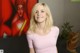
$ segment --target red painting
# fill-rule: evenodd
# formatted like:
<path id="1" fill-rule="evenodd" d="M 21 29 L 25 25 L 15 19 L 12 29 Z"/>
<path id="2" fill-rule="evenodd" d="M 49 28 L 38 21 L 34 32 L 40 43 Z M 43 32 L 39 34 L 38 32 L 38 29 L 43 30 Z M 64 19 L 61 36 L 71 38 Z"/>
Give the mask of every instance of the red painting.
<path id="1" fill-rule="evenodd" d="M 0 38 L 5 36 L 9 37 L 7 36 L 12 36 L 12 37 L 16 36 L 20 36 L 26 34 L 27 30 L 28 30 L 29 26 L 30 19 L 31 11 L 33 7 L 38 1 L 36 0 L 0 0 L 1 4 L 0 5 L 1 5 L 0 10 Z"/>

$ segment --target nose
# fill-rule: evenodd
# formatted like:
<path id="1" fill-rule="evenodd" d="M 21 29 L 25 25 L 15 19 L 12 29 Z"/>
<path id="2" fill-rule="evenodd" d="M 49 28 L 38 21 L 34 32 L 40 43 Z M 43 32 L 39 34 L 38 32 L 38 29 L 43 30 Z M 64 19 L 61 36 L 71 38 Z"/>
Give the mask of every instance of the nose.
<path id="1" fill-rule="evenodd" d="M 40 16 L 40 12 L 39 13 L 38 11 L 37 16 Z"/>

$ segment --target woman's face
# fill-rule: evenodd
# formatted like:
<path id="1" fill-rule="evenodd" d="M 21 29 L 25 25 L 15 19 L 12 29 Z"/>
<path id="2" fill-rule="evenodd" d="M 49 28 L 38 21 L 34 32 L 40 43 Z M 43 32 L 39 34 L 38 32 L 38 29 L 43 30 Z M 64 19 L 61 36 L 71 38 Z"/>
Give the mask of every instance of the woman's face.
<path id="1" fill-rule="evenodd" d="M 40 23 L 45 21 L 46 19 L 46 12 L 43 6 L 39 5 L 36 9 L 35 14 L 34 12 L 34 17 L 36 18 L 34 18 L 37 23 Z"/>
<path id="2" fill-rule="evenodd" d="M 23 5 L 18 5 L 18 10 L 17 11 L 19 16 L 22 17 L 23 15 L 23 10 L 24 12 L 23 7 Z"/>

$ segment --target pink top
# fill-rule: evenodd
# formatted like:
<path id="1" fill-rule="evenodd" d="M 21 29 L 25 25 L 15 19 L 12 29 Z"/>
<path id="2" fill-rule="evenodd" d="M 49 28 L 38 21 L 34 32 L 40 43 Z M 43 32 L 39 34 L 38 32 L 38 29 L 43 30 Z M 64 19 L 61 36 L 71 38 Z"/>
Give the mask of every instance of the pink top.
<path id="1" fill-rule="evenodd" d="M 29 48 L 33 48 L 34 47 L 35 48 L 35 52 L 38 53 L 59 53 L 57 51 L 56 44 L 59 33 L 59 28 L 55 26 L 53 27 L 52 27 L 50 32 L 48 34 L 41 36 L 39 34 L 33 33 L 28 32 L 27 35 L 28 42 L 29 46 Z"/>

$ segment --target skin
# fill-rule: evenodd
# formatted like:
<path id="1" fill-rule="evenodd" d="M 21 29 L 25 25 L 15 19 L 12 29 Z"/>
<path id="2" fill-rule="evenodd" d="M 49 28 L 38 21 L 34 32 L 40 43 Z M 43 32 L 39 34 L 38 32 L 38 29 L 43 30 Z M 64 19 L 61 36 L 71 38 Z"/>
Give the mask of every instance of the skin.
<path id="1" fill-rule="evenodd" d="M 41 5 L 39 5 L 36 9 L 36 11 L 34 15 L 35 16 L 35 20 L 37 23 L 37 27 L 39 28 L 36 29 L 36 33 L 40 34 L 44 34 L 44 32 L 43 31 L 45 30 L 43 30 L 45 25 L 45 22 L 47 17 L 45 16 L 47 16 L 46 13 L 46 12 L 43 6 Z"/>
<path id="2" fill-rule="evenodd" d="M 35 16 L 35 19 L 38 24 L 41 23 L 45 22 L 46 16 L 46 12 L 43 6 L 39 5 L 36 9 L 34 16 Z"/>
<path id="3" fill-rule="evenodd" d="M 18 5 L 18 10 L 17 10 L 19 17 L 22 17 L 24 12 L 23 7 L 23 5 Z"/>
<path id="4" fill-rule="evenodd" d="M 36 28 L 36 33 L 41 34 L 41 35 L 44 34 L 43 29 L 45 25 L 46 16 L 46 12 L 43 6 L 41 5 L 40 5 L 36 8 L 36 12 L 34 13 L 34 17 L 36 18 L 34 18 L 37 23 L 37 27 L 39 28 Z M 30 48 L 30 53 L 35 53 L 34 50 L 34 48 Z"/>

